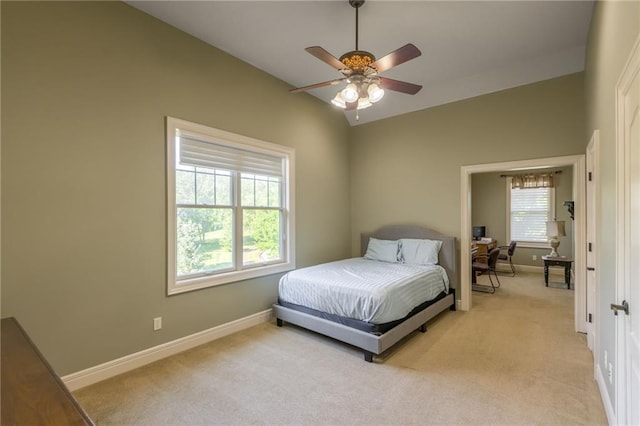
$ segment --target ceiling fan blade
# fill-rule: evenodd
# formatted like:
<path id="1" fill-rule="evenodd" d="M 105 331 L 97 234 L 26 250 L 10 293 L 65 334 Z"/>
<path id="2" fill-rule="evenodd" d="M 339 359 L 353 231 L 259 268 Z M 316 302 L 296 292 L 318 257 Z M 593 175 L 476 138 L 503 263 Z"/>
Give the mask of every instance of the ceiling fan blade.
<path id="1" fill-rule="evenodd" d="M 377 73 L 381 73 L 391 68 L 408 61 L 421 55 L 421 51 L 413 44 L 410 43 L 392 52 L 370 64 L 369 66 L 376 69 Z"/>
<path id="2" fill-rule="evenodd" d="M 331 66 L 337 70 L 342 72 L 346 70 L 350 70 L 338 59 L 332 55 L 327 51 L 323 48 L 319 46 L 313 46 L 304 49 L 309 53 L 319 59 Z"/>
<path id="3" fill-rule="evenodd" d="M 290 89 L 290 93 L 296 93 L 313 89 L 326 86 L 339 84 L 341 82 L 347 78 L 345 76 L 344 78 L 336 79 L 319 83 L 314 84 L 298 88 Z"/>
<path id="4" fill-rule="evenodd" d="M 422 86 L 411 83 L 406 82 L 382 77 L 377 77 L 380 79 L 379 86 L 381 88 L 398 92 L 414 95 L 421 90 Z"/>

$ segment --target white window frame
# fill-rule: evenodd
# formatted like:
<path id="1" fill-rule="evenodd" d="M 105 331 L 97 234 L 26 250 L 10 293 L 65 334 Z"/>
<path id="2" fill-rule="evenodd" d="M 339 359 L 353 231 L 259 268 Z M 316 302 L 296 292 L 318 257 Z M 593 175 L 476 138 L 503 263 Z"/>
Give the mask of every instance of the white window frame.
<path id="1" fill-rule="evenodd" d="M 506 241 L 512 241 L 511 232 L 511 204 L 512 178 L 508 177 L 506 180 Z M 550 201 L 548 216 L 548 220 L 553 220 L 555 212 L 555 187 L 549 187 L 550 193 L 549 195 Z M 516 240 L 519 247 L 536 248 L 551 248 L 548 242 L 543 243 L 523 241 Z"/>
<path id="2" fill-rule="evenodd" d="M 294 208 L 295 204 L 294 175 L 295 152 L 293 148 L 267 142 L 171 117 L 166 117 L 167 171 L 167 294 L 171 295 L 258 277 L 284 272 L 295 269 L 295 221 Z M 255 264 L 243 266 L 241 262 L 236 262 L 236 268 L 231 271 L 224 271 L 194 278 L 177 279 L 177 260 L 176 245 L 177 241 L 176 168 L 176 130 L 183 130 L 202 135 L 207 139 L 213 139 L 229 146 L 253 152 L 278 156 L 284 161 L 282 199 L 283 208 L 282 241 L 282 257 L 280 261 L 256 265 Z M 242 240 L 242 230 L 236 227 L 234 234 L 233 255 L 241 259 L 240 245 L 235 243 Z M 235 203 L 241 202 L 237 198 Z"/>

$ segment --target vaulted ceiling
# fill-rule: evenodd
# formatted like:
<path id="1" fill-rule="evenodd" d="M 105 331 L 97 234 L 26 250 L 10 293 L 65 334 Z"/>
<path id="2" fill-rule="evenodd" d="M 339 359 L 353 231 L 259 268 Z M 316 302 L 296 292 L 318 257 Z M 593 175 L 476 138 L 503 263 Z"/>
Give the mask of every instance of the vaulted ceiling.
<path id="1" fill-rule="evenodd" d="M 370 52 L 379 58 L 407 43 L 413 43 L 422 51 L 422 55 L 381 74 L 386 77 L 423 85 L 422 90 L 414 96 L 388 91 L 381 101 L 372 107 L 359 112 L 359 122 L 355 118 L 355 111 L 346 111 L 345 115 L 352 125 L 368 122 L 576 72 L 583 70 L 587 35 L 594 1 L 385 1 L 369 0 L 359 9 L 359 48 Z M 325 0 L 321 1 L 127 1 L 133 6 L 214 46 L 296 87 L 304 86 L 341 77 L 338 71 L 305 52 L 305 47 L 320 45 L 336 57 L 355 48 L 355 11 L 346 0 Z M 335 108 L 329 103 L 341 86 L 329 86 L 290 96 L 315 96 L 327 102 L 327 108 Z"/>

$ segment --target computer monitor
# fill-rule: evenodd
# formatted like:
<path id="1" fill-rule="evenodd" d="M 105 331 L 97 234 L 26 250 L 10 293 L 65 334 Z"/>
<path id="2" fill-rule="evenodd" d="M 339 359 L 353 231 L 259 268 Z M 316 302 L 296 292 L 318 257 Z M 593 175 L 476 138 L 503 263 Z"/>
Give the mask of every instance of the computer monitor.
<path id="1" fill-rule="evenodd" d="M 473 226 L 473 238 L 474 240 L 478 240 L 486 236 L 486 227 L 484 226 Z"/>

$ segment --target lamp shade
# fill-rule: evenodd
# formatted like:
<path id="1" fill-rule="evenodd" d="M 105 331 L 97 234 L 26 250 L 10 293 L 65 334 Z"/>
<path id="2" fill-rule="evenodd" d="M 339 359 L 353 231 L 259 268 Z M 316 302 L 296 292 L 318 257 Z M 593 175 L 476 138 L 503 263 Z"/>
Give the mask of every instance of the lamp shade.
<path id="1" fill-rule="evenodd" d="M 354 102 L 359 99 L 358 87 L 353 83 L 349 83 L 342 91 L 341 93 L 343 98 L 346 102 Z"/>
<path id="2" fill-rule="evenodd" d="M 370 84 L 367 90 L 369 96 L 369 100 L 371 103 L 375 103 L 382 99 L 384 95 L 384 90 L 380 88 L 377 84 L 373 83 L 374 84 Z"/>
<path id="3" fill-rule="evenodd" d="M 372 104 L 369 100 L 368 98 L 362 97 L 358 99 L 357 108 L 358 110 L 367 108 L 371 106 L 372 106 Z"/>
<path id="4" fill-rule="evenodd" d="M 565 227 L 565 221 L 552 221 L 546 221 L 547 232 L 547 236 L 550 237 L 566 236 Z"/>
<path id="5" fill-rule="evenodd" d="M 341 92 L 338 92 L 334 98 L 331 100 L 332 104 L 340 108 L 346 108 L 346 103 L 343 97 L 342 96 Z"/>

